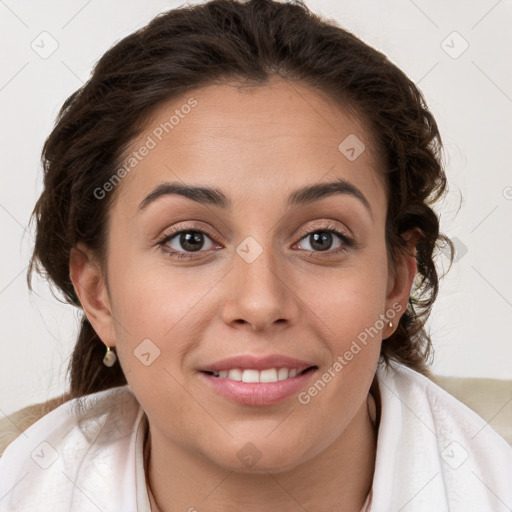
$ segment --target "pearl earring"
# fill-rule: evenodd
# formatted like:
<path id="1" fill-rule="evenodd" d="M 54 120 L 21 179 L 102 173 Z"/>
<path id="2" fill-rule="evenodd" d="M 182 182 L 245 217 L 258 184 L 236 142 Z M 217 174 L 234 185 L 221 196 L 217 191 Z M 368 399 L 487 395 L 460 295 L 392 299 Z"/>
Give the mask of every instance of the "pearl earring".
<path id="1" fill-rule="evenodd" d="M 108 367 L 112 367 L 115 363 L 117 359 L 117 357 L 115 353 L 107 346 L 107 351 L 103 359 L 103 364 Z"/>
<path id="2" fill-rule="evenodd" d="M 388 327 L 391 328 L 393 327 L 393 325 L 392 321 L 389 321 L 388 323 Z"/>

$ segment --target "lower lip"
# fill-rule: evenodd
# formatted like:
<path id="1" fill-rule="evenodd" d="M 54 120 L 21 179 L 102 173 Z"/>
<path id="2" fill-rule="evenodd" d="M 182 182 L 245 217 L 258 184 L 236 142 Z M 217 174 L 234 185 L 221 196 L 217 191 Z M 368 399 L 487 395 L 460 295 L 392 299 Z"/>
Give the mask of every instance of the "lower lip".
<path id="1" fill-rule="evenodd" d="M 235 381 L 228 378 L 220 378 L 200 371 L 201 377 L 216 391 L 220 394 L 238 403 L 246 405 L 261 406 L 275 404 L 295 394 L 303 388 L 307 382 L 316 371 L 315 367 L 305 372 L 294 377 L 279 381 L 270 383 L 247 383 L 239 381 Z"/>

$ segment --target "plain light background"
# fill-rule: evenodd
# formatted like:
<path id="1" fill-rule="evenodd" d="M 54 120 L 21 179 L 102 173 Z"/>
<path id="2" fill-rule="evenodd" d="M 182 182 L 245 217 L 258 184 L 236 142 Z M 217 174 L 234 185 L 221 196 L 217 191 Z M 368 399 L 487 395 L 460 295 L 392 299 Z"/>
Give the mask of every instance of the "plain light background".
<path id="1" fill-rule="evenodd" d="M 418 85 L 438 123 L 444 144 L 449 193 L 436 209 L 441 216 L 441 230 L 453 239 L 457 249 L 456 262 L 441 283 L 439 296 L 428 323 L 435 349 L 434 372 L 447 375 L 512 379 L 512 271 L 512 158 L 511 154 L 512 100 L 512 4 L 511 0 L 454 1 L 428 0 L 305 0 L 311 11 L 332 19 L 386 55 Z M 0 285 L 0 416 L 64 392 L 66 385 L 66 370 L 77 332 L 78 310 L 55 300 L 44 281 L 35 279 L 36 294 L 29 294 L 25 277 L 34 235 L 27 227 L 31 211 L 41 190 L 40 151 L 64 100 L 88 79 L 93 65 L 112 44 L 147 23 L 158 13 L 186 2 L 149 0 L 30 1 L 0 0 L 0 41 L 3 54 L 0 69 L 0 138 L 2 145 L 0 168 L 0 226 L 1 246 Z M 446 266 L 446 255 L 439 255 L 439 270 Z"/>

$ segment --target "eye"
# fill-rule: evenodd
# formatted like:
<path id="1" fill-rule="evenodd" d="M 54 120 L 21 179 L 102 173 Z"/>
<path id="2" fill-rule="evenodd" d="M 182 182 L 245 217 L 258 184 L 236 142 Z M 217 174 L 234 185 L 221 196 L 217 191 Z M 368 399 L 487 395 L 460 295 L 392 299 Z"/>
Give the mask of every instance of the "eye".
<path id="1" fill-rule="evenodd" d="M 305 247 L 301 247 L 308 251 L 317 252 L 329 252 L 329 254 L 346 251 L 354 245 L 353 240 L 345 233 L 336 228 L 336 226 L 330 225 L 320 228 L 318 228 L 313 231 L 311 231 L 301 238 L 300 246 L 303 245 L 303 239 L 307 242 Z M 334 250 L 330 250 L 333 244 L 337 244 Z"/>
<path id="2" fill-rule="evenodd" d="M 171 233 L 168 233 L 160 240 L 156 243 L 161 247 L 163 251 L 169 254 L 170 256 L 180 258 L 189 258 L 194 256 L 189 253 L 201 252 L 201 249 L 213 249 L 216 245 L 207 233 L 202 230 L 194 228 L 190 228 L 188 229 L 175 230 Z"/>
<path id="3" fill-rule="evenodd" d="M 194 253 L 204 252 L 208 249 L 221 248 L 212 238 L 207 232 L 197 228 L 189 228 L 181 229 L 177 227 L 166 233 L 156 244 L 167 254 L 174 258 L 194 258 Z M 347 251 L 355 245 L 353 240 L 345 233 L 336 228 L 333 224 L 316 229 L 305 234 L 300 240 L 298 244 L 299 248 L 315 254 L 320 253 L 335 254 Z M 334 249 L 331 247 L 335 245 Z"/>

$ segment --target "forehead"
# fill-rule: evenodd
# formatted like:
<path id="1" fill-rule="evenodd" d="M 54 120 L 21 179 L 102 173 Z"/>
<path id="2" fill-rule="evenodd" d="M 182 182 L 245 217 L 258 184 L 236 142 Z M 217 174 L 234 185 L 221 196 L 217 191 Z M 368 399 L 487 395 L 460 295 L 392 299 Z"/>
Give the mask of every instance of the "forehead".
<path id="1" fill-rule="evenodd" d="M 277 190 L 290 191 L 302 186 L 343 177 L 364 191 L 370 203 L 383 203 L 383 182 L 370 134 L 358 119 L 325 95 L 303 84 L 276 80 L 265 85 L 249 86 L 218 84 L 192 90 L 159 105 L 146 120 L 144 128 L 125 153 L 122 164 L 129 170 L 120 185 L 122 202 L 135 206 L 153 186 L 169 181 L 197 185 L 215 186 L 236 200 L 242 197 L 258 201 Z"/>

